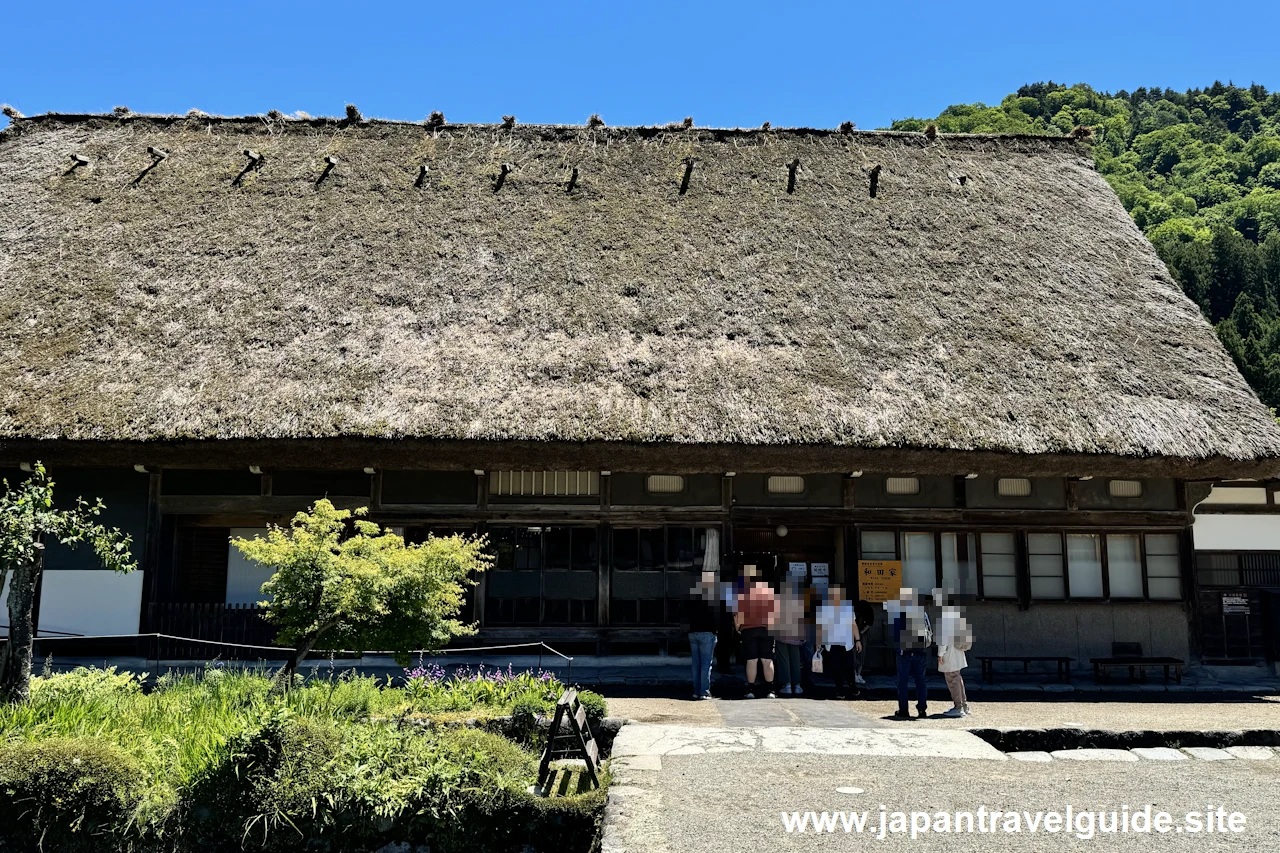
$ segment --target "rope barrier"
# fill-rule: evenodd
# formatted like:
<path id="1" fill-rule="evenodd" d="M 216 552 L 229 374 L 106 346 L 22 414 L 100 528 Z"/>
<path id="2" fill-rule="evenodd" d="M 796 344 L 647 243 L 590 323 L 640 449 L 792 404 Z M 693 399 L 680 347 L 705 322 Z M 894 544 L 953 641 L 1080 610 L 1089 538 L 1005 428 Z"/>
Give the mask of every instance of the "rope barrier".
<path id="1" fill-rule="evenodd" d="M 62 632 L 49 629 L 39 629 L 35 632 L 36 636 L 35 639 L 41 639 L 38 635 L 42 633 L 47 634 L 57 635 L 62 637 L 75 638 L 83 637 L 85 635 L 68 632 Z M 8 630 L 10 626 L 6 625 L 0 625 L 0 630 Z"/>
<path id="2" fill-rule="evenodd" d="M 178 636 L 161 633 L 140 634 L 74 635 L 47 637 L 34 637 L 33 640 L 43 642 L 63 640 L 165 639 L 194 644 L 211 645 L 229 648 L 273 651 L 291 655 L 295 649 L 285 647 L 245 644 Z M 540 641 L 535 642 L 478 647 L 432 650 L 419 649 L 408 652 L 421 658 L 427 655 L 473 652 L 485 652 L 521 648 L 538 648 L 539 670 L 542 665 L 542 650 L 552 653 L 566 662 L 571 677 L 573 657 L 565 654 Z M 394 655 L 392 651 L 371 651 L 359 653 L 365 655 Z M 336 654 L 357 654 L 349 650 L 327 650 Z M 160 661 L 157 653 L 155 660 Z"/>
<path id="3" fill-rule="evenodd" d="M 84 640 L 160 638 L 184 641 L 196 644 L 207 644 L 238 648 L 292 652 L 293 648 L 285 647 L 247 644 L 179 636 L 160 633 L 147 633 L 145 634 L 125 634 L 91 635 L 69 634 L 53 637 L 36 637 L 32 639 L 45 640 L 80 639 Z M 449 648 L 434 650 L 418 649 L 407 652 L 411 655 L 441 654 L 540 647 L 565 660 L 573 660 L 572 656 L 567 655 L 551 647 L 544 642 L 535 642 L 477 647 Z M 388 650 L 370 650 L 362 653 L 368 655 L 390 655 L 396 653 Z M 328 650 L 333 652 L 345 654 L 356 654 L 351 650 Z"/>

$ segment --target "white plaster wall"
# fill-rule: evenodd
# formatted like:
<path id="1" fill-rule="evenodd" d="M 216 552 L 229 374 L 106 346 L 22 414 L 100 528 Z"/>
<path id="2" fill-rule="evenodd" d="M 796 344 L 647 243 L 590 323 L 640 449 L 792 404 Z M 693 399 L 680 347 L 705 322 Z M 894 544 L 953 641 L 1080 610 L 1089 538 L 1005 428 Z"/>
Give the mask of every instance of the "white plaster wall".
<path id="1" fill-rule="evenodd" d="M 269 568 L 248 560 L 234 545 L 229 545 L 226 604 L 254 604 L 265 599 L 261 589 L 262 584 L 271 577 L 273 571 Z M 231 538 L 266 538 L 266 528 L 231 528 L 230 533 Z"/>
<path id="2" fill-rule="evenodd" d="M 1251 487 L 1231 487 L 1215 486 L 1209 495 L 1200 503 L 1207 504 L 1264 505 L 1268 503 L 1267 490 L 1263 486 Z"/>
<path id="3" fill-rule="evenodd" d="M 1280 550 L 1280 515 L 1248 515 L 1206 514 L 1196 516 L 1192 528 L 1195 550 Z"/>
<path id="4" fill-rule="evenodd" d="M 139 632 L 141 602 L 144 572 L 140 571 L 122 575 L 108 570 L 47 570 L 43 573 L 40 597 L 39 627 L 41 635 L 53 631 L 89 635 L 134 634 Z"/>

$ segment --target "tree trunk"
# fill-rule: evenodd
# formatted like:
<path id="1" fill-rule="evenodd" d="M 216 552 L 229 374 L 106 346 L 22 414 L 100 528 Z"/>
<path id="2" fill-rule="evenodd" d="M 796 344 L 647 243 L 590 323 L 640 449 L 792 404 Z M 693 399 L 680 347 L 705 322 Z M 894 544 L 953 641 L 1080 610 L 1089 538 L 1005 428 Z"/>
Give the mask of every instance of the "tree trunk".
<path id="1" fill-rule="evenodd" d="M 292 686 L 292 678 L 307 655 L 315 646 L 319 638 L 320 633 L 306 639 L 295 648 L 283 671 L 279 674 L 285 688 Z"/>
<path id="2" fill-rule="evenodd" d="M 8 595 L 9 634 L 0 662 L 0 701 L 13 702 L 26 702 L 29 698 L 32 666 L 34 631 L 34 595 L 39 572 L 42 549 L 37 549 L 36 561 L 15 566 L 10 577 Z"/>

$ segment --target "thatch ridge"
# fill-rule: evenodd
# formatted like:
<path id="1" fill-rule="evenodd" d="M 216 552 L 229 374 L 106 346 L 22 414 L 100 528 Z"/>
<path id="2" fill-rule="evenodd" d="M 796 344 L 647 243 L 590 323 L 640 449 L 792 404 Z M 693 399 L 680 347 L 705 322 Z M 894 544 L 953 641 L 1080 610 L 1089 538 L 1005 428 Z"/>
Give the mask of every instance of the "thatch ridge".
<path id="1" fill-rule="evenodd" d="M 1085 148 L 1070 139 L 801 129 L 642 128 L 423 124 L 372 119 L 47 114 L 15 120 L 0 141 L 0 440 L 154 441 L 366 437 L 396 439 L 909 449 L 1256 462 L 1280 459 L 1280 431 L 1093 166 Z M 799 159 L 794 192 L 788 192 L 788 164 Z M 247 172 L 244 148 L 265 158 Z M 876 169 L 879 193 L 868 197 L 869 173 Z M 91 162 L 69 170 L 73 153 Z"/>
<path id="2" fill-rule="evenodd" d="M 677 134 L 684 138 L 712 139 L 716 140 L 766 138 L 773 136 L 816 137 L 852 137 L 864 140 L 884 139 L 911 140 L 930 145 L 932 141 L 924 132 L 906 131 L 774 126 L 760 127 L 712 127 L 665 124 L 625 126 L 601 126 L 523 122 L 509 127 L 504 122 L 482 123 L 446 123 L 434 129 L 442 133 L 452 131 L 523 133 L 545 141 L 574 139 L 584 133 L 619 139 L 632 137 L 647 138 Z M 59 125 L 93 124 L 103 122 L 142 127 L 149 125 L 165 129 L 192 122 L 250 133 L 312 129 L 357 127 L 364 128 L 395 127 L 423 129 L 424 121 L 362 117 L 357 123 L 340 116 L 309 116 L 257 114 L 234 116 L 215 115 L 194 110 L 186 114 L 123 113 L 47 113 L 17 118 L 0 135 L 2 142 L 6 133 L 18 134 L 26 130 Z M 1025 142 L 1034 147 L 1057 144 L 1079 150 L 1080 141 L 1070 136 L 1049 136 L 1020 133 L 953 133 L 938 135 L 938 139 L 949 142 L 999 142 L 1007 146 Z"/>

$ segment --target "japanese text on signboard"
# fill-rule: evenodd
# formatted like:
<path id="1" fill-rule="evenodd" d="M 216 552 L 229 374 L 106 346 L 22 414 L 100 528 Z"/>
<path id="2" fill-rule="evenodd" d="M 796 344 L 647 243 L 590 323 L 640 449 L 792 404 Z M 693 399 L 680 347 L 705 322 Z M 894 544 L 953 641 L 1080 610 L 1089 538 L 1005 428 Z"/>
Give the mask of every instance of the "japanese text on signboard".
<path id="1" fill-rule="evenodd" d="M 858 564 L 859 582 L 859 596 L 864 600 L 870 602 L 881 602 L 897 597 L 901 588 L 901 561 L 893 560 L 860 560 Z"/>

